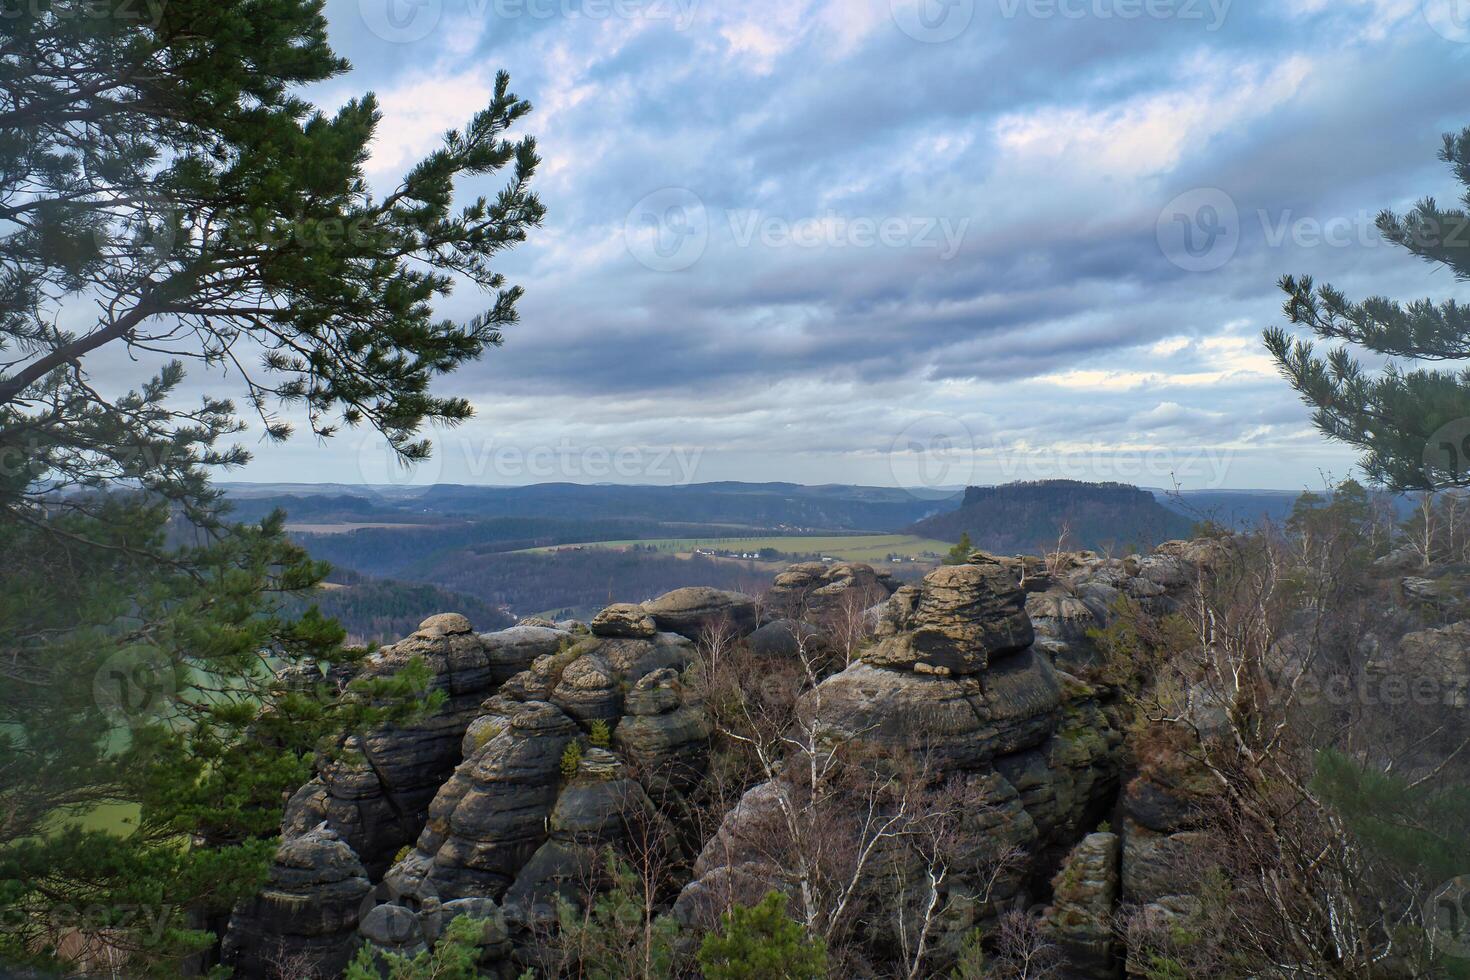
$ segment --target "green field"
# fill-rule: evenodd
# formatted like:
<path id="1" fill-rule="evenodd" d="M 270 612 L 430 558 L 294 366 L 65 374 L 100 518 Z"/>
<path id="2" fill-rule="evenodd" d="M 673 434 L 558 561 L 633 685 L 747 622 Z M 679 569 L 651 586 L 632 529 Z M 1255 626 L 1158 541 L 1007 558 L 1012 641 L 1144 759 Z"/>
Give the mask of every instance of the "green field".
<path id="1" fill-rule="evenodd" d="M 626 549 L 637 546 L 671 554 L 688 554 L 701 549 L 705 550 L 755 553 L 767 548 L 775 549 L 785 555 L 819 555 L 846 561 L 883 562 L 891 555 L 924 559 L 943 554 L 951 549 L 951 543 L 910 535 L 888 534 L 880 535 L 774 536 L 703 538 L 682 538 L 606 541 L 528 549 L 535 553 L 546 553 L 575 548 Z"/>

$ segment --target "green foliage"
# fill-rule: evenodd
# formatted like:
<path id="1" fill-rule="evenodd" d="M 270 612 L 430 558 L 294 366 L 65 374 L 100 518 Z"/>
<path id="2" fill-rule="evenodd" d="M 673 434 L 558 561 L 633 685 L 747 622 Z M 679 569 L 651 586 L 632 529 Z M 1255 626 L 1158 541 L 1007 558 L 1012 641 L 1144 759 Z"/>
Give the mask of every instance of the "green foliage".
<path id="1" fill-rule="evenodd" d="M 563 778 L 569 780 L 575 777 L 578 771 L 583 754 L 582 748 L 579 741 L 573 740 L 568 743 L 564 749 L 560 761 L 560 771 Z"/>
<path id="2" fill-rule="evenodd" d="M 594 980 L 624 980 L 635 977 L 645 980 L 661 980 L 675 975 L 676 944 L 680 927 L 670 916 L 655 917 L 643 882 L 633 868 L 610 848 L 605 853 L 605 873 L 609 886 L 584 909 L 578 909 L 564 898 L 558 897 L 558 940 L 562 973 Z"/>
<path id="3" fill-rule="evenodd" d="M 967 563 L 975 549 L 972 543 L 968 532 L 962 532 L 960 540 L 948 551 L 943 559 L 943 564 L 950 565 L 961 565 Z"/>
<path id="4" fill-rule="evenodd" d="M 1378 859 L 1388 862 L 1399 876 L 1438 883 L 1464 873 L 1470 866 L 1470 839 L 1464 832 L 1470 824 L 1470 787 L 1458 784 L 1410 786 L 1410 780 L 1359 763 L 1335 749 L 1318 752 L 1312 789 L 1338 812 L 1362 847 Z"/>
<path id="5" fill-rule="evenodd" d="M 698 962 L 707 980 L 767 980 L 772 977 L 787 980 L 811 980 L 827 975 L 827 955 L 825 944 L 818 938 L 808 936 L 804 928 L 787 915 L 787 896 L 773 890 L 757 906 L 733 908 L 724 918 L 722 932 L 706 935 L 698 954 Z"/>
<path id="6" fill-rule="evenodd" d="M 1352 353 L 1349 344 L 1378 357 L 1452 363 L 1470 358 L 1470 311 L 1451 300 L 1436 304 L 1427 299 L 1401 303 L 1379 295 L 1356 303 L 1328 284 L 1317 288 L 1311 276 L 1285 276 L 1278 283 L 1287 297 L 1283 310 L 1290 325 L 1308 329 L 1320 340 L 1339 344 L 1320 357 L 1311 342 L 1296 340 L 1282 328 L 1266 329 L 1263 340 L 1284 376 L 1313 410 L 1313 422 L 1326 436 L 1361 449 L 1360 465 L 1372 481 L 1400 491 L 1470 484 L 1470 465 L 1464 431 L 1441 429 L 1470 417 L 1470 378 L 1456 370 L 1404 369 L 1391 362 L 1381 370 L 1366 368 Z M 1457 279 L 1470 277 L 1469 219 L 1462 209 L 1442 210 L 1428 197 L 1405 216 L 1383 211 L 1376 223 L 1385 240 L 1428 262 L 1447 265 Z M 1470 128 L 1458 134 L 1445 134 L 1440 155 L 1460 183 L 1470 188 Z"/>
<path id="7" fill-rule="evenodd" d="M 484 925 L 482 921 L 461 914 L 448 924 L 432 949 L 420 953 L 412 958 L 386 951 L 376 953 L 368 946 L 361 948 L 345 974 L 345 980 L 455 980 L 472 980 L 479 975 L 477 964 L 480 953 L 478 945 L 483 933 Z"/>
<path id="8" fill-rule="evenodd" d="M 961 940 L 955 964 L 950 973 L 951 980 L 985 980 L 987 972 L 985 951 L 983 947 L 984 931 L 977 926 L 965 933 Z"/>
<path id="9" fill-rule="evenodd" d="M 601 719 L 595 719 L 590 723 L 589 744 L 594 747 L 606 749 L 610 747 L 611 741 L 611 733 L 607 722 Z"/>

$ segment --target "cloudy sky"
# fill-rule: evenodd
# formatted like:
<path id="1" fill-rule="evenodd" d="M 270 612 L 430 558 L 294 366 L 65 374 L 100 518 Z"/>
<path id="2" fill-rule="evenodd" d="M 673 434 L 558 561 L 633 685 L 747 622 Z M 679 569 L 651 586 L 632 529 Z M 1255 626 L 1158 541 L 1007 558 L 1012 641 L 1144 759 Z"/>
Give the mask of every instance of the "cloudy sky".
<path id="1" fill-rule="evenodd" d="M 505 346 L 444 382 L 477 405 L 478 421 L 440 438 L 438 460 L 409 475 L 390 469 L 376 443 L 352 434 L 322 446 L 307 438 L 257 451 L 244 479 L 520 483 L 554 479 L 662 483 L 727 479 L 943 485 L 1044 477 L 1115 478 L 1152 486 L 1301 488 L 1349 473 L 1353 454 L 1323 442 L 1260 348 L 1260 329 L 1279 321 L 1278 276 L 1307 272 L 1356 294 L 1447 297 L 1454 280 L 1377 241 L 1371 216 L 1456 187 L 1436 155 L 1442 132 L 1470 124 L 1465 88 L 1470 24 L 1455 21 L 1456 0 L 675 0 L 328 0 L 333 42 L 356 70 L 311 93 L 326 108 L 370 88 L 385 110 L 369 176 L 382 189 L 487 101 L 497 68 L 537 107 L 527 123 L 546 159 L 537 186 L 550 211 L 546 226 L 502 265 L 528 292 Z M 461 289 L 443 312 L 467 317 L 482 299 Z"/>

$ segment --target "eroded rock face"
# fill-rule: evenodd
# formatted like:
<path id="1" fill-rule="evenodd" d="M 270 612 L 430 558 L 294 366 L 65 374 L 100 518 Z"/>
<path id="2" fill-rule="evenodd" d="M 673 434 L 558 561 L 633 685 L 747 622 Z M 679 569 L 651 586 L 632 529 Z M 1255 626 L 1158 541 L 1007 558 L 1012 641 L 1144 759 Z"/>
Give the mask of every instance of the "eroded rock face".
<path id="1" fill-rule="evenodd" d="M 896 584 L 887 570 L 876 570 L 869 564 L 850 562 L 832 563 L 808 562 L 790 566 L 775 578 L 764 599 L 765 608 L 778 617 L 824 622 L 860 612 L 888 598 L 895 590 Z"/>
<path id="2" fill-rule="evenodd" d="M 1092 833 L 1077 844 L 1053 882 L 1053 902 L 1043 915 L 1044 929 L 1054 937 L 1063 961 L 1057 975 L 1068 980 L 1113 980 L 1119 976 L 1121 967 L 1114 937 L 1113 910 L 1119 898 L 1120 839 L 1113 833 Z"/>
<path id="3" fill-rule="evenodd" d="M 859 660 L 802 695 L 796 706 L 803 730 L 820 732 L 824 745 L 865 758 L 892 760 L 898 766 L 925 764 L 946 787 L 963 786 L 970 802 L 966 811 L 977 848 L 1014 848 L 1023 858 L 991 885 L 989 902 L 976 903 L 986 858 L 978 851 L 945 886 L 936 936 L 938 947 L 953 948 L 968 930 L 991 921 L 1011 903 L 1023 901 L 1047 850 L 1071 848 L 1089 816 L 1107 809 L 1116 791 L 1122 737 L 1099 704 L 1098 690 L 1058 671 L 1034 638 L 1023 589 L 1010 569 L 979 554 L 971 565 L 941 567 L 917 585 L 900 588 L 883 607 L 878 642 L 862 651 Z M 767 782 L 748 791 L 707 844 L 674 910 L 682 922 L 704 922 L 730 895 L 747 895 L 790 878 L 771 842 L 780 832 L 778 803 L 783 784 Z M 913 875 L 916 890 L 924 870 L 899 862 L 897 873 Z"/>
<path id="4" fill-rule="evenodd" d="M 1366 671 L 1375 682 L 1375 693 L 1386 703 L 1425 705 L 1438 704 L 1449 709 L 1464 709 L 1470 702 L 1470 622 L 1460 622 L 1448 626 L 1417 631 L 1403 635 L 1395 646 L 1382 649 L 1369 661 Z"/>
<path id="5" fill-rule="evenodd" d="M 394 865 L 386 877 L 407 908 L 431 898 L 444 901 L 486 897 L 502 905 L 512 938 L 551 922 L 557 895 L 575 902 L 601 882 L 603 848 L 621 845 L 630 821 L 658 819 L 648 794 L 676 792 L 696 782 L 707 758 L 709 729 L 702 707 L 682 685 L 679 673 L 693 661 L 693 643 L 676 633 L 659 633 L 650 637 L 590 635 L 540 657 L 488 699 L 462 739 L 466 757 L 435 796 L 414 849 Z M 640 617 L 626 607 L 598 616 L 602 623 L 618 623 L 612 632 L 627 633 L 622 624 Z"/>
<path id="6" fill-rule="evenodd" d="M 736 636 L 746 636 L 758 626 L 754 600 L 743 594 L 702 586 L 677 589 L 642 604 L 642 608 L 655 622 L 659 630 L 678 634 L 692 640 L 699 640 L 703 634 L 712 629 L 730 630 Z"/>
<path id="7" fill-rule="evenodd" d="M 344 970 L 352 954 L 351 940 L 357 929 L 365 900 L 370 900 L 372 885 L 354 851 L 330 828 L 321 825 L 280 844 L 266 885 L 253 899 L 234 910 L 222 947 L 222 961 L 244 977 L 274 977 L 284 968 L 316 972 L 312 975 L 335 976 Z"/>
<path id="8" fill-rule="evenodd" d="M 325 822 L 355 851 L 372 877 L 380 876 L 399 848 L 418 837 L 429 803 L 461 757 L 461 745 L 470 722 L 480 714 L 480 704 L 497 685 L 497 675 L 537 649 L 555 648 L 563 634 L 519 626 L 498 634 L 475 635 L 467 618 L 455 613 L 429 617 L 413 635 L 372 655 L 363 666 L 362 676 L 393 676 L 417 658 L 431 671 L 427 689 L 445 692 L 446 702 L 438 712 L 407 727 L 390 726 L 350 742 L 348 756 L 328 763 L 288 803 L 282 830 L 288 838 Z"/>

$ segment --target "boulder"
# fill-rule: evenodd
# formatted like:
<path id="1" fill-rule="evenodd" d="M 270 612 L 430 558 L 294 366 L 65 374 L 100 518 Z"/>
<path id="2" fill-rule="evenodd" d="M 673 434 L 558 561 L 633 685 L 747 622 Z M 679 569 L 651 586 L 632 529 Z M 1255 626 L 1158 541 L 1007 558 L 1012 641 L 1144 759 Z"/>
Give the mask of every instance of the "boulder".
<path id="1" fill-rule="evenodd" d="M 1009 571 L 996 562 L 943 567 L 928 574 L 920 585 L 901 587 L 889 602 L 878 631 L 879 644 L 864 653 L 864 660 L 876 666 L 913 669 L 921 665 L 953 674 L 976 674 L 986 669 L 992 659 L 1028 649 L 1034 640 L 1034 630 L 1025 608 L 1025 595 Z"/>
<path id="2" fill-rule="evenodd" d="M 867 746 L 896 753 L 909 751 L 926 753 L 943 769 L 977 767 L 1000 755 L 1019 751 L 1045 741 L 1056 727 L 1061 701 L 1060 685 L 1049 661 L 1031 650 L 1009 658 L 987 672 L 984 685 L 976 679 L 890 670 L 859 662 L 829 678 L 798 700 L 798 712 L 821 723 L 834 741 L 859 740 Z"/>
<path id="3" fill-rule="evenodd" d="M 644 611 L 653 618 L 659 630 L 676 633 L 696 641 L 711 629 L 727 629 L 737 636 L 745 636 L 754 630 L 757 626 L 754 600 L 744 594 L 700 586 L 677 589 L 642 604 Z"/>
<path id="4" fill-rule="evenodd" d="M 831 647 L 826 635 L 819 627 L 807 622 L 784 618 L 770 622 L 751 633 L 747 640 L 750 650 L 759 656 L 786 658 L 799 656 L 803 652 L 814 654 L 824 652 Z"/>
<path id="5" fill-rule="evenodd" d="M 658 631 L 654 619 L 640 605 L 629 603 L 618 603 L 605 608 L 594 617 L 591 624 L 591 631 L 594 635 L 604 637 L 650 638 Z"/>
<path id="6" fill-rule="evenodd" d="M 493 633 L 480 634 L 487 662 L 496 683 L 501 683 L 530 666 L 538 657 L 554 653 L 572 634 L 540 621 L 526 620 L 510 628 Z"/>
<path id="7" fill-rule="evenodd" d="M 1095 644 L 1088 633 L 1105 624 L 1089 605 L 1066 589 L 1054 588 L 1043 592 L 1032 592 L 1027 595 L 1025 609 L 1033 624 L 1039 644 L 1050 640 L 1046 645 L 1058 665 L 1082 667 L 1094 664 L 1098 656 Z"/>

